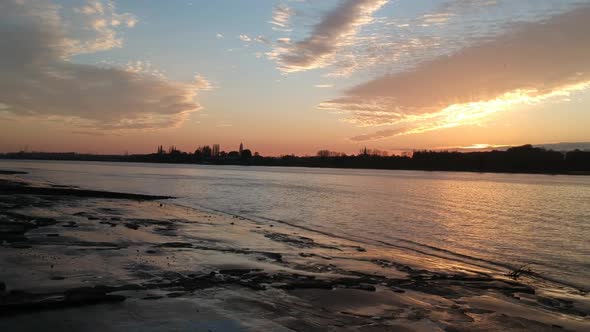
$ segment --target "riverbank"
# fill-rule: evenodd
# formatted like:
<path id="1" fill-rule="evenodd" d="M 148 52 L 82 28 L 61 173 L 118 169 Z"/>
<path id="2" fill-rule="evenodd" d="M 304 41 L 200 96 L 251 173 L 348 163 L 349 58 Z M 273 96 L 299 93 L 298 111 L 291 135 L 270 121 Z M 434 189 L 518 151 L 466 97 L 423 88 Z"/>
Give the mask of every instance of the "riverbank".
<path id="1" fill-rule="evenodd" d="M 254 155 L 249 151 L 243 155 L 238 152 L 211 154 L 211 149 L 198 150 L 193 153 L 173 150 L 166 154 L 161 148 L 158 153 L 148 154 L 116 155 L 101 155 L 70 153 L 23 152 L 0 154 L 0 159 L 13 160 L 93 161 L 100 162 L 152 163 L 159 164 L 187 164 L 239 166 L 292 167 L 350 169 L 398 170 L 487 173 L 531 174 L 568 175 L 590 175 L 590 152 L 577 150 L 569 151 L 555 151 L 526 145 L 516 147 L 510 147 L 504 150 L 461 152 L 455 151 L 424 151 L 417 150 L 400 156 L 364 149 L 359 155 L 349 155 L 322 150 L 315 156 L 283 155 L 279 157 Z"/>
<path id="2" fill-rule="evenodd" d="M 542 331 L 587 330 L 589 326 L 590 301 L 587 293 L 537 279 L 525 272 L 516 280 L 504 275 L 510 271 L 498 271 L 407 251 L 369 245 L 272 222 L 262 223 L 235 216 L 187 208 L 167 202 L 164 197 L 102 192 L 42 183 L 29 183 L 14 175 L 3 175 L 0 184 L 0 326 L 5 330 L 59 329 L 64 330 L 162 330 L 233 331 L 237 330 L 308 331 L 410 331 L 537 330 Z"/>

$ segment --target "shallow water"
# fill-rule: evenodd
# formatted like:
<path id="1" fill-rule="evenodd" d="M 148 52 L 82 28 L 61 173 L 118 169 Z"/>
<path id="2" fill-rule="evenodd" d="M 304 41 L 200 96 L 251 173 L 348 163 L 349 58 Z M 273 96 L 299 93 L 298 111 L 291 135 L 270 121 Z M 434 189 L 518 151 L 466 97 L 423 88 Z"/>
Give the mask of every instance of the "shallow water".
<path id="1" fill-rule="evenodd" d="M 0 161 L 0 169 L 29 171 L 28 178 L 88 188 L 176 196 L 178 204 L 221 211 L 270 222 L 283 222 L 361 241 L 395 246 L 506 270 L 510 266 L 530 264 L 533 270 L 553 279 L 588 288 L 590 271 L 590 177 L 580 176 L 401 171 L 186 165 L 41 161 Z"/>

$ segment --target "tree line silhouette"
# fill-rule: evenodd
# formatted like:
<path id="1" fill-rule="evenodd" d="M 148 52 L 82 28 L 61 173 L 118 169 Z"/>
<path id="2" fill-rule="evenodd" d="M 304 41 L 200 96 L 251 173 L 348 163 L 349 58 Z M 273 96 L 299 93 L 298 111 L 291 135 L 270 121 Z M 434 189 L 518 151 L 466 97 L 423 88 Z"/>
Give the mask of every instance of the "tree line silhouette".
<path id="1" fill-rule="evenodd" d="M 171 145 L 166 151 L 163 146 L 159 146 L 155 153 L 147 154 L 103 155 L 68 153 L 23 152 L 0 154 L 0 158 L 7 159 L 68 160 L 94 161 L 131 162 L 236 165 L 349 168 L 412 170 L 447 171 L 503 172 L 538 173 L 590 174 L 590 151 L 577 150 L 566 152 L 553 151 L 526 145 L 510 148 L 504 151 L 497 150 L 484 152 L 462 152 L 422 150 L 402 155 L 389 155 L 386 151 L 363 149 L 357 154 L 351 155 L 321 149 L 315 156 L 305 156 L 285 155 L 278 157 L 264 157 L 240 146 L 240 151 L 221 152 L 218 144 L 211 146 L 201 146 L 193 152 L 184 152 Z"/>

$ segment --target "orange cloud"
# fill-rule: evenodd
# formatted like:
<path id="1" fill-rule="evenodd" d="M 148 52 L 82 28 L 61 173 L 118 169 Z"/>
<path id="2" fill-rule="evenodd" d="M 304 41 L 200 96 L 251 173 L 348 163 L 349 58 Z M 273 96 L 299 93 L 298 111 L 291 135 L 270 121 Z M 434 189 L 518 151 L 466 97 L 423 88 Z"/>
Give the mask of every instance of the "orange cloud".
<path id="1" fill-rule="evenodd" d="M 443 56 L 422 63 L 412 70 L 381 77 L 350 89 L 341 97 L 321 103 L 318 107 L 346 114 L 348 121 L 364 126 L 393 125 L 394 129 L 382 130 L 374 134 L 358 136 L 352 140 L 376 139 L 403 134 L 415 133 L 467 124 L 478 123 L 491 114 L 517 105 L 542 102 L 552 98 L 566 96 L 575 91 L 587 89 L 590 85 L 590 32 L 590 7 L 585 7 L 539 22 L 520 24 L 493 40 L 465 48 L 449 56 Z"/>
<path id="2" fill-rule="evenodd" d="M 274 25 L 273 29 L 283 31 L 290 31 L 289 24 L 291 17 L 295 14 L 295 10 L 291 8 L 284 4 L 280 4 L 274 7 L 272 20 L 269 22 Z"/>

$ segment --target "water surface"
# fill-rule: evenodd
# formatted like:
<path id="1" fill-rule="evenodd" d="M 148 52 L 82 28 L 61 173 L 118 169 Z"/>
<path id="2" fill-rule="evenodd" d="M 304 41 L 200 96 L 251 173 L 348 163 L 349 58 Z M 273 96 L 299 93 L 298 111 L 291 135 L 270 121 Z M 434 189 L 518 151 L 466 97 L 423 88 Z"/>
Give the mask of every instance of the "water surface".
<path id="1" fill-rule="evenodd" d="M 176 196 L 178 204 L 221 211 L 268 222 L 283 222 L 365 242 L 404 247 L 412 250 L 495 267 L 499 269 L 531 263 L 532 269 L 549 277 L 586 288 L 590 286 L 590 177 L 582 176 L 472 173 L 375 170 L 313 169 L 306 168 L 187 165 L 44 161 L 0 161 L 0 169 L 29 171 L 29 178 L 85 188 Z"/>

